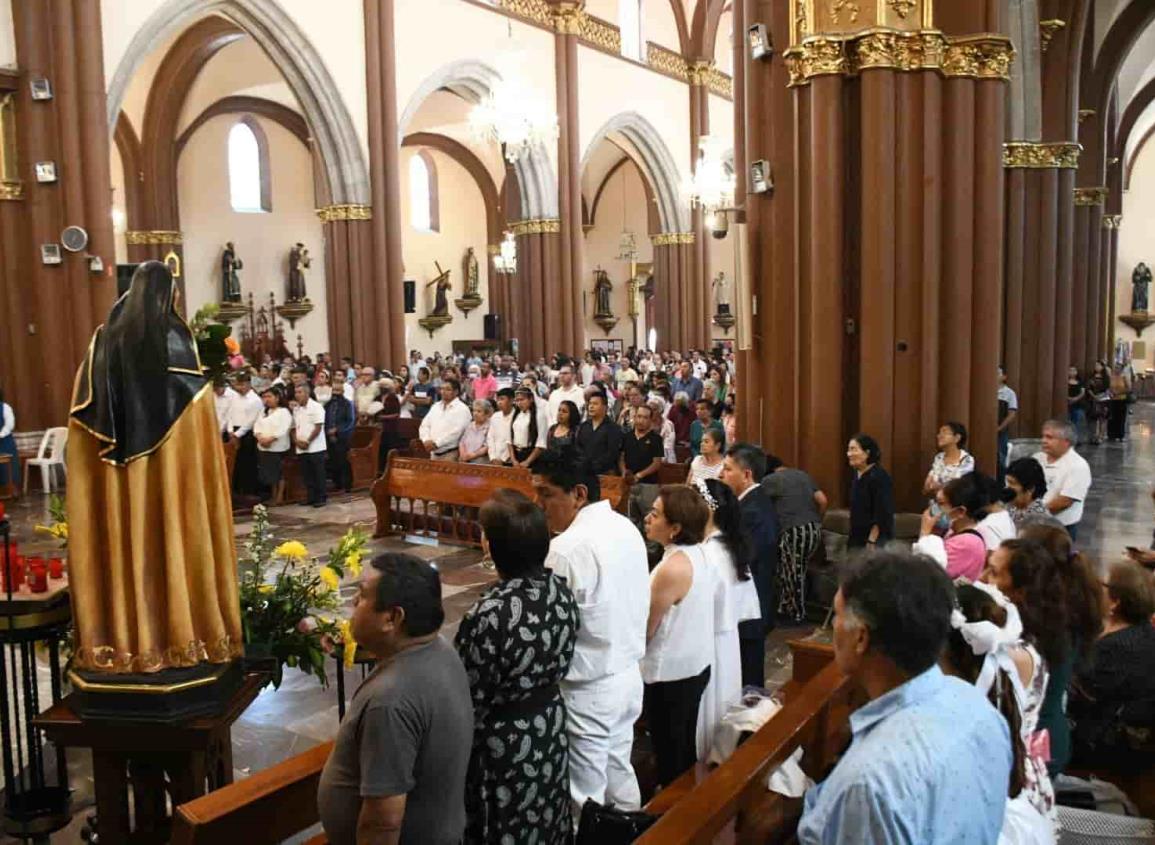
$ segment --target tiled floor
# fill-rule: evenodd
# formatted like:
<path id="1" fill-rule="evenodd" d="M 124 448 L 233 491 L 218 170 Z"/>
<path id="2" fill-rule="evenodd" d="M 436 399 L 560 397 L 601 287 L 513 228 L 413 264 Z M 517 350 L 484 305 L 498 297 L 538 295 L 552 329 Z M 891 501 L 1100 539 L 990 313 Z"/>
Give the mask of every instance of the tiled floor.
<path id="1" fill-rule="evenodd" d="M 1108 444 L 1079 450 L 1090 461 L 1095 480 L 1081 530 L 1080 545 L 1102 565 L 1119 558 L 1127 545 L 1149 546 L 1155 521 L 1151 493 L 1155 472 L 1155 404 L 1136 405 L 1127 443 Z M 314 677 L 290 670 L 279 690 L 266 689 L 234 727 L 234 759 L 238 777 L 269 766 L 334 736 L 338 724 L 336 687 L 322 688 Z M 353 524 L 373 525 L 374 511 L 371 502 L 363 496 L 335 499 L 323 510 L 291 506 L 270 511 L 279 539 L 300 539 L 315 553 L 322 553 Z M 435 547 L 374 540 L 371 550 L 402 549 L 437 562 L 442 574 L 446 611 L 446 636 L 452 637 L 460 618 L 494 576 L 479 565 L 479 552 L 446 546 Z M 69 773 L 77 816 L 73 825 L 53 836 L 53 843 L 78 843 L 80 822 L 93 800 L 91 769 L 87 753 L 69 753 Z M 14 529 L 27 553 L 52 551 L 52 541 L 32 534 L 32 526 L 47 519 L 45 497 L 35 495 L 8 505 Z M 766 653 L 768 686 L 776 687 L 788 680 L 791 668 L 786 639 L 809 635 L 813 627 L 776 630 Z M 252 527 L 248 521 L 237 522 L 237 537 L 243 537 Z M 639 741 L 637 751 L 640 758 L 646 757 L 647 743 Z M 356 686 L 358 672 L 350 675 L 349 695 Z M 639 772 L 644 778 L 645 759 L 639 759 Z M 0 845 L 13 841 L 0 838 Z"/>

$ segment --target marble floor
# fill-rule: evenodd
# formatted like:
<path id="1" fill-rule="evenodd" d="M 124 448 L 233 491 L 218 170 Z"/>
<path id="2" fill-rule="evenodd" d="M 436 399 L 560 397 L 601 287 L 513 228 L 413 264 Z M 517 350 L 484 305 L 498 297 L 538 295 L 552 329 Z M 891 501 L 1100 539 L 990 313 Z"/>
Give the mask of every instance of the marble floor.
<path id="1" fill-rule="evenodd" d="M 1149 546 L 1155 521 L 1151 484 L 1155 477 L 1155 404 L 1144 403 L 1134 406 L 1127 442 L 1080 448 L 1092 467 L 1094 482 L 1080 533 L 1080 546 L 1103 566 L 1120 557 L 1127 545 Z M 233 733 L 235 773 L 239 779 L 334 737 L 339 723 L 334 663 L 329 664 L 329 688 L 322 687 L 315 677 L 287 669 L 281 689 L 266 688 L 236 724 Z M 271 509 L 270 516 L 278 539 L 299 539 L 315 554 L 322 554 L 351 526 L 361 524 L 371 529 L 375 518 L 372 502 L 362 495 L 334 498 L 322 509 L 293 506 Z M 436 562 L 442 575 L 446 611 L 445 636 L 452 637 L 463 614 L 495 576 L 480 564 L 480 552 L 448 546 L 426 546 L 389 539 L 372 541 L 371 551 L 404 550 Z M 69 781 L 74 791 L 74 824 L 52 836 L 52 843 L 78 843 L 80 825 L 94 803 L 90 756 L 85 752 L 68 752 Z M 34 533 L 34 525 L 47 521 L 47 500 L 35 494 L 7 504 L 14 532 L 26 554 L 51 553 L 53 540 Z M 814 634 L 813 625 L 776 630 L 767 646 L 767 685 L 774 689 L 789 679 L 791 668 L 787 639 Z M 648 742 L 640 735 L 635 751 L 640 779 L 645 783 L 652 773 Z M 237 519 L 238 540 L 251 531 L 251 520 Z M 348 679 L 347 696 L 355 689 L 359 674 L 355 669 Z M 47 694 L 47 667 L 41 667 L 41 685 Z M 354 588 L 347 583 L 341 590 L 347 598 Z M 0 836 L 0 845 L 15 841 Z M 1024 441 L 1019 448 L 1030 450 L 1031 445 Z"/>

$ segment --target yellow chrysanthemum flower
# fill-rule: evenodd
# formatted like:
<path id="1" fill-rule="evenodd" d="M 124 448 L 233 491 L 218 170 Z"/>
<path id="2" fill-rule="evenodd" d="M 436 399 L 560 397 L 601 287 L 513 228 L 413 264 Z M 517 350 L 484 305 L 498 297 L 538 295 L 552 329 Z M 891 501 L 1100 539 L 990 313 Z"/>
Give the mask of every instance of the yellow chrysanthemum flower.
<path id="1" fill-rule="evenodd" d="M 308 557 L 308 551 L 306 546 L 299 541 L 291 540 L 281 544 L 275 549 L 274 554 L 281 557 L 302 560 Z"/>
<path id="2" fill-rule="evenodd" d="M 259 592 L 263 594 L 269 594 L 275 591 L 275 585 L 271 584 L 261 584 L 258 588 Z"/>
<path id="3" fill-rule="evenodd" d="M 338 625 L 344 650 L 344 662 L 346 668 L 350 668 L 354 665 L 356 656 L 357 644 L 352 633 L 350 620 L 344 619 Z"/>
<path id="4" fill-rule="evenodd" d="M 346 557 L 346 567 L 350 574 L 355 577 L 359 577 L 362 571 L 361 558 L 362 557 L 360 552 L 355 552 Z"/>
<path id="5" fill-rule="evenodd" d="M 330 567 L 326 566 L 320 569 L 319 575 L 323 583 L 328 586 L 331 590 L 336 591 L 340 585 L 340 579 L 336 571 Z"/>

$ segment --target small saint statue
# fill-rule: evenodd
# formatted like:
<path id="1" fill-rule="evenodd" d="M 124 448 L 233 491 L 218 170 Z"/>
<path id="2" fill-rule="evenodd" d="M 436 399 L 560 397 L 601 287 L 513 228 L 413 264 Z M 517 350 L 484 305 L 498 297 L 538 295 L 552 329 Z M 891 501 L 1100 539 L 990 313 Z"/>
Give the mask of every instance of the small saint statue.
<path id="1" fill-rule="evenodd" d="M 730 296 L 731 284 L 724 272 L 719 272 L 713 281 L 714 295 L 717 314 L 729 314 L 731 310 L 731 301 Z"/>
<path id="2" fill-rule="evenodd" d="M 435 285 L 435 301 L 434 308 L 430 316 L 439 317 L 448 316 L 448 293 L 452 286 L 450 280 L 450 271 L 442 271 L 439 265 L 435 262 L 440 275 L 426 285 L 427 288 Z"/>
<path id="3" fill-rule="evenodd" d="M 296 242 L 289 252 L 288 302 L 302 302 L 308 299 L 303 269 L 310 268 L 311 260 L 307 249 L 302 243 Z"/>
<path id="4" fill-rule="evenodd" d="M 463 276 L 465 280 L 465 298 L 474 298 L 479 297 L 479 264 L 473 248 L 469 247 L 465 255 L 463 262 Z"/>
<path id="5" fill-rule="evenodd" d="M 595 316 L 604 315 L 608 315 L 612 316 L 611 296 L 613 285 L 605 271 L 599 269 L 595 271 Z"/>
<path id="6" fill-rule="evenodd" d="M 1152 281 L 1152 271 L 1141 261 L 1135 268 L 1132 275 L 1133 292 L 1132 297 L 1132 313 L 1146 313 L 1148 309 L 1148 302 L 1149 286 Z"/>
<path id="7" fill-rule="evenodd" d="M 227 242 L 223 251 L 221 261 L 222 285 L 222 302 L 229 303 L 240 303 L 242 299 L 241 287 L 237 271 L 243 268 L 243 263 L 237 256 L 233 242 Z"/>

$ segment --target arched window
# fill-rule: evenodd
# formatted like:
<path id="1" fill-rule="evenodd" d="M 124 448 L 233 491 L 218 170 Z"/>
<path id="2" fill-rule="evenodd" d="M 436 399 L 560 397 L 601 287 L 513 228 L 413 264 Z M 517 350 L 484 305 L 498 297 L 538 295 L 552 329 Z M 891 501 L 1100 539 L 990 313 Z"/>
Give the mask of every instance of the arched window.
<path id="1" fill-rule="evenodd" d="M 641 10 L 642 0 L 619 0 L 619 25 L 621 37 L 621 51 L 623 56 L 638 61 L 642 61 L 644 53 L 641 26 L 642 15 Z"/>
<path id="2" fill-rule="evenodd" d="M 410 157 L 409 169 L 410 223 L 417 230 L 431 232 L 439 232 L 439 207 L 437 174 L 433 157 L 425 150 L 419 150 Z"/>
<path id="3" fill-rule="evenodd" d="M 234 212 L 244 213 L 259 213 L 271 211 L 271 194 L 267 138 L 259 123 L 250 116 L 244 116 L 230 130 L 227 143 L 228 153 L 230 204 Z"/>

